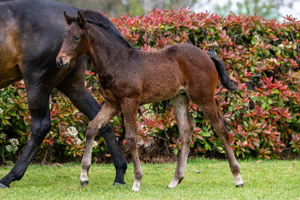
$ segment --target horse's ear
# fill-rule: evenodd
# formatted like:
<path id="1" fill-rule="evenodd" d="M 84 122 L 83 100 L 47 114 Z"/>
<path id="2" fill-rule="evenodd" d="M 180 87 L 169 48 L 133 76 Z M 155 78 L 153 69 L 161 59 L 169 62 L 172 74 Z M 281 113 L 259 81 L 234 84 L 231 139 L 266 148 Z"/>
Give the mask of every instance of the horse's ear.
<path id="1" fill-rule="evenodd" d="M 74 20 L 75 22 L 75 18 L 68 15 L 67 14 L 64 10 L 63 14 L 66 22 L 69 26 Z"/>
<path id="2" fill-rule="evenodd" d="M 76 18 L 76 20 L 79 26 L 82 28 L 85 26 L 86 22 L 87 21 L 83 18 L 80 10 L 78 10 Z"/>

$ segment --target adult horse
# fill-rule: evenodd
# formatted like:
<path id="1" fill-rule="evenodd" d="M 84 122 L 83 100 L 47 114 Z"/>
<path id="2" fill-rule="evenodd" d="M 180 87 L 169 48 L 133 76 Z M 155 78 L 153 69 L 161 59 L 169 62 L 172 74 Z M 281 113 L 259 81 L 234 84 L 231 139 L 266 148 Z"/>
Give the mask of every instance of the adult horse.
<path id="1" fill-rule="evenodd" d="M 15 0 L 11 1 L 0 1 L 0 89 L 16 81 L 23 79 L 26 87 L 29 108 L 31 115 L 31 137 L 23 152 L 13 168 L 7 175 L 0 180 L 0 187 L 4 188 L 9 187 L 11 182 L 22 178 L 31 160 L 50 128 L 49 99 L 50 94 L 53 88 L 57 88 L 70 98 L 77 108 L 86 115 L 89 119 L 93 119 L 97 114 L 101 107 L 93 97 L 87 91 L 84 84 L 84 72 L 86 68 L 87 60 L 87 56 L 82 56 L 70 64 L 74 67 L 64 70 L 58 70 L 56 67 L 56 56 L 62 44 L 63 34 L 66 26 L 63 15 L 63 10 L 73 14 L 77 13 L 77 9 L 51 0 Z M 116 176 L 114 184 L 124 184 L 124 176 L 127 166 L 126 161 L 117 142 L 113 132 L 111 126 L 107 125 L 101 131 L 112 157 L 116 170 Z M 108 19 L 105 25 L 115 28 Z"/>
<path id="2" fill-rule="evenodd" d="M 125 39 L 115 32 L 110 31 L 111 27 L 107 27 L 103 22 L 106 17 L 97 12 L 89 10 L 79 10 L 76 17 L 71 17 L 64 12 L 66 23 L 70 25 L 64 36 L 63 44 L 57 58 L 58 67 L 65 69 L 70 68 L 69 64 L 83 54 L 87 54 L 91 59 L 100 80 L 100 90 L 106 101 L 97 116 L 90 122 L 86 135 L 86 145 L 82 161 L 81 184 L 85 186 L 88 182 L 88 173 L 91 163 L 92 147 L 93 141 L 99 129 L 109 121 L 112 117 L 120 112 L 124 113 L 125 135 L 131 153 L 134 166 L 134 182 L 132 190 L 139 191 L 141 180 L 143 175 L 137 149 L 136 117 L 140 104 L 152 103 L 167 99 L 171 99 L 180 134 L 181 149 L 174 177 L 168 186 L 170 188 L 176 187 L 184 177 L 185 170 L 192 134 L 192 122 L 189 115 L 188 107 L 190 99 L 196 103 L 205 113 L 213 125 L 217 133 L 223 141 L 236 186 L 243 186 L 243 181 L 240 175 L 240 169 L 231 147 L 225 119 L 218 111 L 214 97 L 219 74 L 221 82 L 227 89 L 234 91 L 238 89 L 230 80 L 224 64 L 216 55 L 209 54 L 190 44 L 179 44 L 170 46 L 156 52 L 144 52 L 131 47 Z"/>

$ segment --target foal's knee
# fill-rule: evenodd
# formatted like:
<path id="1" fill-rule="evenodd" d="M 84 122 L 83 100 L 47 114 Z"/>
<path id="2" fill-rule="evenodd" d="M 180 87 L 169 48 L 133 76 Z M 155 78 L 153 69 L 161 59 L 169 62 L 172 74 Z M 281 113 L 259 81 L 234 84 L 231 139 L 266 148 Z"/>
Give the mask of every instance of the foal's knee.
<path id="1" fill-rule="evenodd" d="M 89 122 L 88 128 L 86 134 L 86 140 L 90 140 L 94 139 L 94 138 L 98 131 L 97 128 L 90 123 Z"/>
<path id="2" fill-rule="evenodd" d="M 127 144 L 130 149 L 135 148 L 136 148 L 137 144 L 137 138 L 135 134 L 134 136 L 130 136 L 126 137 Z"/>

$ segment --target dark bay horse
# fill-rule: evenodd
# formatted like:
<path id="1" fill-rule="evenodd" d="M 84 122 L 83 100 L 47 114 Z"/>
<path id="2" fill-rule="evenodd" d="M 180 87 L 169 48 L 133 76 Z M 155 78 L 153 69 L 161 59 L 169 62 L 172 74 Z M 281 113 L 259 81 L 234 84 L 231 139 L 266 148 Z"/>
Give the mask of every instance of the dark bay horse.
<path id="1" fill-rule="evenodd" d="M 84 187 L 88 182 L 88 173 L 91 163 L 92 143 L 99 129 L 104 125 L 115 115 L 120 112 L 124 113 L 125 135 L 132 156 L 134 167 L 134 182 L 132 190 L 139 191 L 141 180 L 143 175 L 137 149 L 137 135 L 136 124 L 138 108 L 142 104 L 155 102 L 167 99 L 171 99 L 178 124 L 181 144 L 181 149 L 174 177 L 167 188 L 175 188 L 183 179 L 192 135 L 192 124 L 189 114 L 188 107 L 190 99 L 196 103 L 204 112 L 210 120 L 216 131 L 223 141 L 236 186 L 242 186 L 243 182 L 240 173 L 240 169 L 231 147 L 225 120 L 218 110 L 215 101 L 214 96 L 219 74 L 222 84 L 232 92 L 238 89 L 230 80 L 224 64 L 216 55 L 208 54 L 191 44 L 179 44 L 170 46 L 156 52 L 144 52 L 134 48 L 117 32 L 113 31 L 103 23 L 104 16 L 97 12 L 88 10 L 79 10 L 76 17 L 72 17 L 64 13 L 69 29 L 65 32 L 63 44 L 57 58 L 58 67 L 65 69 L 70 69 L 69 63 L 83 54 L 87 54 L 90 58 L 100 79 L 100 90 L 106 101 L 97 116 L 90 122 L 86 135 L 86 145 L 82 163 L 81 182 Z"/>
<path id="2" fill-rule="evenodd" d="M 49 96 L 53 88 L 57 88 L 70 98 L 80 111 L 84 113 L 89 119 L 93 119 L 97 114 L 101 107 L 93 97 L 87 91 L 84 84 L 84 73 L 87 63 L 87 56 L 83 56 L 71 62 L 72 68 L 64 70 L 58 70 L 56 67 L 56 57 L 62 44 L 64 31 L 67 27 L 62 13 L 65 11 L 75 15 L 78 9 L 50 0 L 13 0 L 11 1 L 0 1 L 0 89 L 18 80 L 24 79 L 26 87 L 29 107 L 31 115 L 31 138 L 20 157 L 13 168 L 5 177 L 0 180 L 0 187 L 9 187 L 11 182 L 22 178 L 31 160 L 50 128 L 49 101 Z M 106 125 L 101 131 L 110 152 L 116 168 L 116 175 L 115 184 L 124 184 L 124 174 L 127 168 L 127 164 L 110 125 Z M 113 30 L 116 29 L 108 19 L 105 25 Z"/>

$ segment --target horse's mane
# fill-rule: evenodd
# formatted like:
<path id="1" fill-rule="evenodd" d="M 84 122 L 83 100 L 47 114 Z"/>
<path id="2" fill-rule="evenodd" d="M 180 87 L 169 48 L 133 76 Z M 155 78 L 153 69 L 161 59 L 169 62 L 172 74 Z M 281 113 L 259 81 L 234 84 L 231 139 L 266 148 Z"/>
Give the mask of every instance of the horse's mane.
<path id="1" fill-rule="evenodd" d="M 111 39 L 119 41 L 124 47 L 129 48 L 134 48 L 122 35 L 113 23 L 105 16 L 99 12 L 90 10 L 80 10 L 80 13 L 85 20 L 89 23 L 94 25 L 104 32 L 105 33 L 107 37 L 111 38 Z"/>

